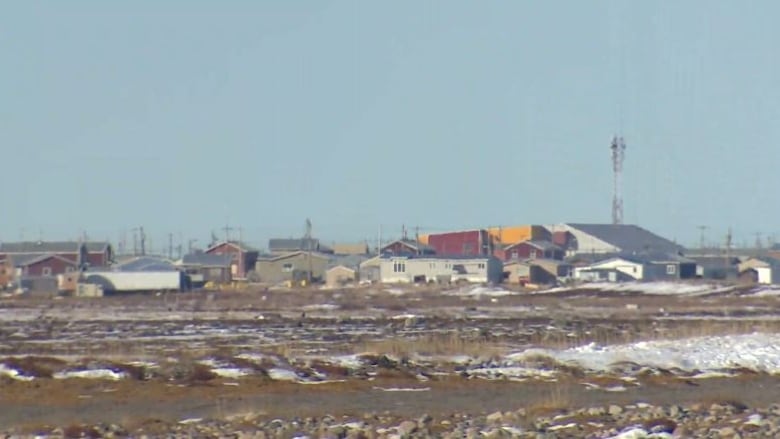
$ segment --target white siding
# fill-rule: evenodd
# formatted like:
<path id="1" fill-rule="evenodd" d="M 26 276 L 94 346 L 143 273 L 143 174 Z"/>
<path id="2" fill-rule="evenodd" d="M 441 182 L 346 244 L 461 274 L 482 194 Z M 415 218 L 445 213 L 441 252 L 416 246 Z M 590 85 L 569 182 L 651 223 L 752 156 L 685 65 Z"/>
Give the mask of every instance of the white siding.
<path id="1" fill-rule="evenodd" d="M 582 275 L 582 271 L 595 270 L 615 270 L 623 273 L 637 280 L 642 280 L 644 277 L 644 265 L 622 259 L 611 259 L 600 263 L 596 263 L 586 267 L 581 267 L 575 268 L 575 278 L 585 280 Z"/>
<path id="2" fill-rule="evenodd" d="M 460 259 L 391 257 L 381 259 L 380 266 L 380 275 L 382 283 L 412 283 L 417 278 L 422 277 L 427 282 L 436 281 L 442 278 L 448 278 L 452 282 L 465 281 L 475 283 L 486 283 L 497 279 L 491 279 L 491 269 L 500 275 L 500 261 L 488 258 Z M 461 273 L 456 270 L 456 266 L 464 267 Z"/>

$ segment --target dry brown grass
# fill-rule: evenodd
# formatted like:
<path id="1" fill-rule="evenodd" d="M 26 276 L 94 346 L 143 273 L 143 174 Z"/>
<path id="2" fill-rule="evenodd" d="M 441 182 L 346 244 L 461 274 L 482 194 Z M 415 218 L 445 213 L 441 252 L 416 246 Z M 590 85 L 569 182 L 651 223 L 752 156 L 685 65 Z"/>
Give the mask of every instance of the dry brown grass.
<path id="1" fill-rule="evenodd" d="M 369 352 L 400 357 L 408 357 L 416 354 L 427 356 L 464 355 L 480 358 L 490 358 L 505 354 L 507 350 L 504 346 L 482 340 L 468 339 L 461 337 L 456 333 L 432 334 L 414 338 L 392 338 L 368 341 L 358 344 L 355 349 L 355 353 Z"/>
<path id="2" fill-rule="evenodd" d="M 542 416 L 548 416 L 568 412 L 574 406 L 574 400 L 571 387 L 563 383 L 556 383 L 548 386 L 543 390 L 541 395 L 532 404 L 525 408 L 526 412 L 526 421 L 531 422 L 536 418 Z"/>

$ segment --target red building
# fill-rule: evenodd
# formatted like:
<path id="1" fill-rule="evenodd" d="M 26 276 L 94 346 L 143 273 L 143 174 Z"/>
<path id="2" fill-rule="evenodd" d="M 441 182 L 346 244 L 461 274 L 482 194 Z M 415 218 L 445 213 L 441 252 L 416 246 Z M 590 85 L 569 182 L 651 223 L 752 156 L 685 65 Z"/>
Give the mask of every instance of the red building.
<path id="1" fill-rule="evenodd" d="M 58 255 L 50 254 L 34 255 L 26 257 L 21 256 L 13 259 L 14 266 L 21 272 L 21 277 L 49 277 L 78 271 L 78 264 L 72 260 Z"/>
<path id="2" fill-rule="evenodd" d="M 434 249 L 436 254 L 443 255 L 476 256 L 484 256 L 493 254 L 493 246 L 487 230 L 481 229 L 477 230 L 450 232 L 428 235 L 428 245 Z"/>
<path id="3" fill-rule="evenodd" d="M 212 244 L 209 248 L 205 250 L 206 254 L 224 255 L 227 254 L 232 255 L 231 274 L 234 279 L 246 279 L 249 272 L 254 270 L 259 254 L 257 250 L 242 243 L 235 241 L 223 241 Z"/>
<path id="4" fill-rule="evenodd" d="M 559 246 L 547 241 L 533 241 L 529 240 L 505 247 L 503 251 L 503 257 L 504 261 L 535 259 L 547 259 L 562 260 L 564 257 L 564 251 Z"/>

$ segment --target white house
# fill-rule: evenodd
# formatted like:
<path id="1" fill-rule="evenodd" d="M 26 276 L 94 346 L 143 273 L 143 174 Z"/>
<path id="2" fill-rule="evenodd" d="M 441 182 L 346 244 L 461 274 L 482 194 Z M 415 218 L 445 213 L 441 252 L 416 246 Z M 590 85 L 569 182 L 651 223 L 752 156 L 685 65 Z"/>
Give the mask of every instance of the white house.
<path id="1" fill-rule="evenodd" d="M 628 278 L 635 280 L 642 280 L 644 277 L 644 264 L 619 257 L 614 257 L 585 266 L 574 268 L 574 278 L 579 280 L 592 281 L 609 281 L 614 282 Z"/>
<path id="2" fill-rule="evenodd" d="M 380 258 L 380 282 L 385 283 L 405 283 L 426 282 L 454 283 L 459 282 L 482 283 L 501 283 L 503 279 L 503 263 L 498 259 L 491 256 L 465 256 L 461 257 L 428 255 L 388 255 Z"/>

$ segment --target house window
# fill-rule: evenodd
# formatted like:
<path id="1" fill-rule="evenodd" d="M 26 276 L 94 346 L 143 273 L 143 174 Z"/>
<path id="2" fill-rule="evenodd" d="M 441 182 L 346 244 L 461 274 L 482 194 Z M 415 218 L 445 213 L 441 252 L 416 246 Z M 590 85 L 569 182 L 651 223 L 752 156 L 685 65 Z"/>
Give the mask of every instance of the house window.
<path id="1" fill-rule="evenodd" d="M 52 273 L 51 267 L 43 267 L 42 270 L 42 275 L 45 276 L 50 276 Z"/>
<path id="2" fill-rule="evenodd" d="M 531 250 L 530 253 L 530 257 L 531 259 L 535 259 L 537 257 L 537 253 L 536 250 Z"/>
<path id="3" fill-rule="evenodd" d="M 292 272 L 293 270 L 293 264 L 291 263 L 285 263 L 282 268 L 282 271 L 285 272 Z"/>
<path id="4" fill-rule="evenodd" d="M 677 271 L 677 269 L 676 265 L 667 265 L 666 267 L 666 271 L 667 275 L 675 275 Z"/>

